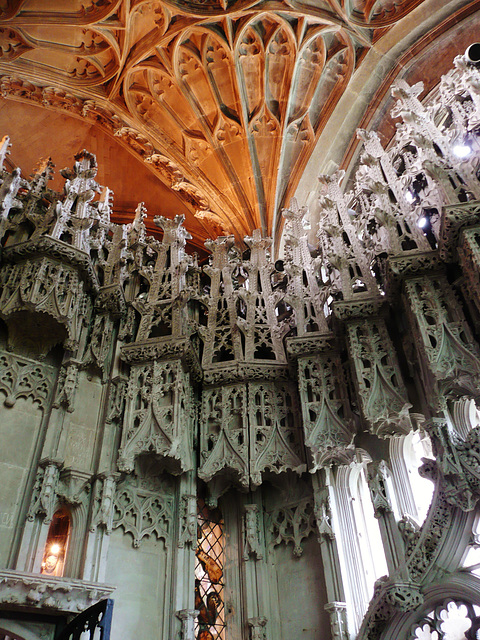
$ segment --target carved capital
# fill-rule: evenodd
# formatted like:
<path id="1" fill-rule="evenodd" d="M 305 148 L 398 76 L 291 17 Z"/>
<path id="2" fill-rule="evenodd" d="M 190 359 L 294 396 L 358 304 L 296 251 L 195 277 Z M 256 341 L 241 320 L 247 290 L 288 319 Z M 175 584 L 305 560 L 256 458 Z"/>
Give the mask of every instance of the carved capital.
<path id="1" fill-rule="evenodd" d="M 250 640 L 265 640 L 266 636 L 266 626 L 268 621 L 266 617 L 254 617 L 247 620 L 250 631 Z"/>
<path id="2" fill-rule="evenodd" d="M 199 614 L 198 610 L 183 609 L 176 612 L 176 616 L 181 622 L 181 627 L 180 636 L 181 640 L 195 640 L 195 620 Z"/>
<path id="3" fill-rule="evenodd" d="M 330 616 L 330 621 L 332 636 L 332 640 L 348 640 L 349 638 L 346 613 L 347 605 L 343 602 L 331 602 L 324 605 L 324 610 L 328 612 Z"/>

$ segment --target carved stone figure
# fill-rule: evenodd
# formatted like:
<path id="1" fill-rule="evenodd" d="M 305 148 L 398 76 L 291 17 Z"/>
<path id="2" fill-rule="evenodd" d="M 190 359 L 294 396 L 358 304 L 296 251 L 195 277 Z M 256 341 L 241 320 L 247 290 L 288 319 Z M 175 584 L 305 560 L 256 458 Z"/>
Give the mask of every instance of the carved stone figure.
<path id="1" fill-rule="evenodd" d="M 258 519 L 258 506 L 254 504 L 248 504 L 244 506 L 245 515 L 244 518 L 244 550 L 243 557 L 246 562 L 255 553 L 256 559 L 262 559 L 263 555 L 260 538 L 260 529 Z"/>

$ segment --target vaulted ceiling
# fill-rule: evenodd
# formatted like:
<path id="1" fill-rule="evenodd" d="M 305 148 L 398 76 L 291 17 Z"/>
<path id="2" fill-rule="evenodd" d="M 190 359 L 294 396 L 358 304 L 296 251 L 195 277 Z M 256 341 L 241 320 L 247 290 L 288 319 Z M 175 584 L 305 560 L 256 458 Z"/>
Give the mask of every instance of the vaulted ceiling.
<path id="1" fill-rule="evenodd" d="M 51 155 L 58 165 L 69 164 L 74 153 L 85 146 L 99 155 L 100 178 L 116 192 L 115 209 L 119 222 L 129 220 L 136 200 L 145 200 L 152 214 L 186 214 L 186 225 L 199 247 L 207 237 L 233 233 L 240 238 L 258 228 L 278 239 L 281 228 L 280 212 L 297 190 L 302 174 L 308 176 L 329 157 L 337 166 L 354 154 L 354 129 L 378 115 L 386 84 L 425 50 L 434 52 L 433 43 L 458 24 L 468 25 L 479 3 L 462 0 L 75 0 L 0 0 L 0 92 L 5 99 L 0 106 L 0 126 L 13 140 L 12 159 L 20 165 L 29 163 L 28 157 Z M 438 58 L 430 86 L 451 63 L 452 57 Z"/>

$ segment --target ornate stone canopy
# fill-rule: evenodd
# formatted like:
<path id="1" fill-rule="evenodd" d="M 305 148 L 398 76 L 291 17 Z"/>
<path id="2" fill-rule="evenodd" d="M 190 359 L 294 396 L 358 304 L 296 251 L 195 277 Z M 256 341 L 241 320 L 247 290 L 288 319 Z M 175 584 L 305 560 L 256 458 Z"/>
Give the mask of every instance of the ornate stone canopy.
<path id="1" fill-rule="evenodd" d="M 441 39 L 463 20 L 470 20 L 477 2 L 432 0 L 147 0 L 1 0 L 0 5 L 0 90 L 3 97 L 31 105 L 0 105 L 0 123 L 17 150 L 12 159 L 24 168 L 28 159 L 50 154 L 58 166 L 83 147 L 103 153 L 104 181 L 116 192 L 115 212 L 120 223 L 133 218 L 134 198 L 145 200 L 152 214 L 185 214 L 193 244 L 202 247 L 205 239 L 233 233 L 240 240 L 257 228 L 278 242 L 282 226 L 281 209 L 288 205 L 302 178 L 346 163 L 355 151 L 354 130 L 375 118 L 382 120 L 378 108 L 387 84 L 401 71 L 416 74 L 412 63 L 422 55 L 423 75 L 428 75 L 426 60 L 436 57 L 435 77 L 427 77 L 427 91 L 437 82 L 442 70 L 435 44 L 440 43 L 447 68 L 458 50 Z M 24 137 L 26 121 L 33 123 L 30 142 L 19 147 L 15 138 L 16 129 Z M 300 194 L 306 198 L 313 185 L 300 184 Z M 76 134 L 80 148 L 71 150 L 72 129 Z M 468 45 L 472 38 L 464 24 L 463 37 Z"/>

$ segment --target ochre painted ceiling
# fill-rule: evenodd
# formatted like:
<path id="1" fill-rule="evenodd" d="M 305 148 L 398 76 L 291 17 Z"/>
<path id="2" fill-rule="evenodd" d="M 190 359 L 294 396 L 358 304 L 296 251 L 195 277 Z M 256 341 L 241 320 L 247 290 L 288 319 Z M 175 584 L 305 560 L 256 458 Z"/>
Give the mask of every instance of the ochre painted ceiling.
<path id="1" fill-rule="evenodd" d="M 369 52 L 397 30 L 399 35 L 390 37 L 390 50 L 403 33 L 397 27 L 417 15 L 423 20 L 422 7 L 442 9 L 446 2 L 426 0 L 61 0 L 0 0 L 0 92 L 5 99 L 0 106 L 1 125 L 25 137 L 25 150 L 12 148 L 12 159 L 20 164 L 28 148 L 41 150 L 54 140 L 58 159 L 49 147 L 48 152 L 57 163 L 71 164 L 71 158 L 81 144 L 97 154 L 106 167 L 101 177 L 116 192 L 115 209 L 120 221 L 126 221 L 136 199 L 145 201 L 155 214 L 186 214 L 186 225 L 199 247 L 206 238 L 231 233 L 240 238 L 259 227 L 263 234 L 278 237 L 281 227 L 280 209 L 288 203 L 321 134 L 354 75 L 366 64 Z M 9 99 L 16 100 L 17 111 L 9 107 Z"/>

